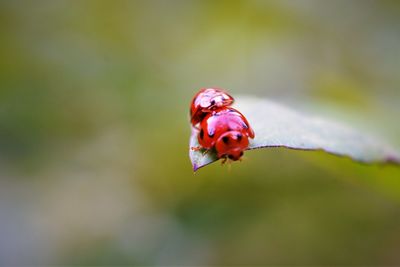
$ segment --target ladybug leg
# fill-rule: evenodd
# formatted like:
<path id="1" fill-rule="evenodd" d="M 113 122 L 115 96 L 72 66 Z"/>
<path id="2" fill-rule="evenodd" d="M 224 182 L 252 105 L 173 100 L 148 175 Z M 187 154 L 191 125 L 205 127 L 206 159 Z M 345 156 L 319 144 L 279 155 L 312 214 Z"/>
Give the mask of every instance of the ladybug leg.
<path id="1" fill-rule="evenodd" d="M 197 146 L 195 147 L 191 147 L 191 150 L 194 151 L 199 151 L 203 148 L 201 146 Z"/>
<path id="2" fill-rule="evenodd" d="M 207 154 L 210 150 L 209 149 L 205 149 L 201 146 L 197 146 L 195 147 L 191 147 L 191 150 L 194 151 L 199 151 L 203 150 L 202 154 L 203 156 Z"/>
<path id="3" fill-rule="evenodd" d="M 200 131 L 200 124 L 199 123 L 197 124 L 193 126 L 192 125 L 192 130 L 199 131 Z"/>
<path id="4" fill-rule="evenodd" d="M 226 157 L 224 157 L 221 162 L 221 165 L 224 165 L 226 162 L 228 158 Z"/>

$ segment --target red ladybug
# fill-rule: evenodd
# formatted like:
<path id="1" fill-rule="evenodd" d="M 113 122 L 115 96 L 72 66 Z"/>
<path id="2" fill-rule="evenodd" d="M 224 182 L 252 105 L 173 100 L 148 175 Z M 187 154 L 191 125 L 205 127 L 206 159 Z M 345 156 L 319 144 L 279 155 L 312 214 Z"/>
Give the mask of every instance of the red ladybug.
<path id="1" fill-rule="evenodd" d="M 249 138 L 253 139 L 255 135 L 246 118 L 237 110 L 231 107 L 223 107 L 213 111 L 212 113 L 207 113 L 201 122 L 198 137 L 198 141 L 202 148 L 209 149 L 215 148 L 218 158 L 228 158 L 235 161 L 240 159 L 243 154 L 243 151 L 247 149 L 249 144 Z"/>
<path id="2" fill-rule="evenodd" d="M 221 89 L 217 88 L 203 88 L 195 95 L 191 103 L 190 110 L 190 117 L 192 125 L 195 126 L 202 121 L 207 114 L 212 112 L 217 109 L 222 107 L 231 105 L 234 101 L 233 97 Z"/>

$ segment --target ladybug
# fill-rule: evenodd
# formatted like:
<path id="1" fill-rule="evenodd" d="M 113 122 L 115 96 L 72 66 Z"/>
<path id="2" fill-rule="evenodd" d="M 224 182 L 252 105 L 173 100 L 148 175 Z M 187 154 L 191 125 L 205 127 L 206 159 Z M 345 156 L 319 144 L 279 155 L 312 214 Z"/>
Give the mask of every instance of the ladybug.
<path id="1" fill-rule="evenodd" d="M 215 148 L 218 158 L 228 158 L 234 161 L 238 160 L 243 156 L 243 151 L 247 149 L 249 144 L 249 138 L 253 139 L 255 135 L 247 120 L 241 112 L 231 107 L 223 107 L 213 111 L 212 113 L 207 113 L 203 120 L 201 121 L 198 136 L 198 141 L 201 147 L 207 150 Z"/>
<path id="2" fill-rule="evenodd" d="M 222 107 L 231 105 L 234 101 L 233 97 L 221 89 L 217 88 L 202 88 L 194 97 L 191 103 L 190 110 L 190 114 L 191 124 L 196 127 L 197 124 L 200 123 L 207 114 L 212 112 L 217 109 Z"/>

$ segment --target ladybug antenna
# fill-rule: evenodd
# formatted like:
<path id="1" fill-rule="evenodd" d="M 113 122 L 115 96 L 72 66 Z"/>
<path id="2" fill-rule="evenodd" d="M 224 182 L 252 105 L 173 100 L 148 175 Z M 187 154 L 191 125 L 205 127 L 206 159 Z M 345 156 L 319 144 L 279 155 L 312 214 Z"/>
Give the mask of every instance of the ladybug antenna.
<path id="1" fill-rule="evenodd" d="M 242 150 L 240 153 L 240 158 L 237 160 L 241 161 L 239 162 L 246 161 L 246 156 L 244 156 L 244 152 Z"/>
<path id="2" fill-rule="evenodd" d="M 232 164 L 233 160 L 232 160 L 228 157 L 225 155 L 222 157 L 221 166 L 224 166 L 225 164 L 228 166 L 228 170 L 230 173 L 232 166 Z"/>
<path id="3" fill-rule="evenodd" d="M 232 168 L 232 164 L 233 166 L 232 162 L 233 161 L 229 159 L 227 164 L 228 168 L 228 172 L 231 172 Z"/>
<path id="4" fill-rule="evenodd" d="M 222 158 L 221 165 L 222 166 L 226 163 L 228 159 L 226 155 L 222 156 L 224 157 L 220 157 Z"/>

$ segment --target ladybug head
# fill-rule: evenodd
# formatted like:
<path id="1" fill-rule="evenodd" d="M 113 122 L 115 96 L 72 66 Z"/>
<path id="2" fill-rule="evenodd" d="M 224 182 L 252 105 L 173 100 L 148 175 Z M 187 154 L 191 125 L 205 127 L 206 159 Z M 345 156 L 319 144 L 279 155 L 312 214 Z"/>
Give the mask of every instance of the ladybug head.
<path id="1" fill-rule="evenodd" d="M 218 158 L 224 157 L 228 157 L 230 159 L 234 161 L 239 160 L 242 156 L 244 150 L 249 146 L 248 136 L 239 131 L 228 131 L 220 136 L 216 142 L 215 147 L 218 154 Z"/>
<path id="2" fill-rule="evenodd" d="M 198 123 L 205 117 L 207 113 L 209 113 L 218 108 L 225 106 L 231 105 L 234 101 L 233 97 L 228 94 L 222 90 L 215 88 L 202 88 L 196 95 L 193 99 L 190 110 L 191 122 L 194 125 Z"/>
<path id="3" fill-rule="evenodd" d="M 231 105 L 234 101 L 233 97 L 231 96 L 227 93 L 220 89 L 216 88 L 202 88 L 196 97 L 196 101 L 199 106 L 199 108 L 208 110 L 224 106 Z"/>
<path id="4" fill-rule="evenodd" d="M 206 109 L 212 109 L 231 105 L 234 101 L 234 99 L 228 94 L 222 91 L 218 91 L 214 89 L 207 89 L 211 91 L 209 95 L 209 99 L 204 102 L 203 105 L 204 105 Z"/>

